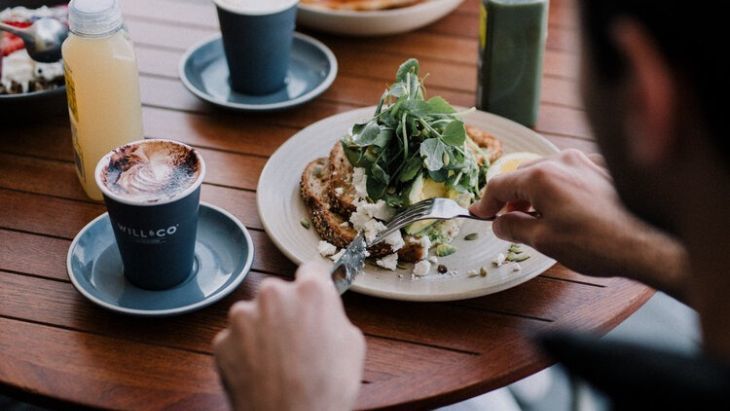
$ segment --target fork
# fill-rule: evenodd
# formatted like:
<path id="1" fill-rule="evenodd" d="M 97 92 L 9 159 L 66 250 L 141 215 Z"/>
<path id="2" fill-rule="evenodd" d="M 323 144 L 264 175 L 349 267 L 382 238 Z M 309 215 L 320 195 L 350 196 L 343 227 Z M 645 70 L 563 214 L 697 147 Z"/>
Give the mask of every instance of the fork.
<path id="1" fill-rule="evenodd" d="M 419 202 L 403 210 L 392 218 L 388 223 L 385 230 L 381 231 L 369 245 L 376 244 L 392 233 L 404 227 L 417 221 L 434 219 L 439 220 L 447 220 L 457 218 L 465 218 L 483 221 L 494 221 L 500 214 L 484 218 L 476 216 L 453 200 L 445 198 L 431 198 Z M 541 214 L 535 211 L 526 212 L 533 216 L 537 217 Z"/>

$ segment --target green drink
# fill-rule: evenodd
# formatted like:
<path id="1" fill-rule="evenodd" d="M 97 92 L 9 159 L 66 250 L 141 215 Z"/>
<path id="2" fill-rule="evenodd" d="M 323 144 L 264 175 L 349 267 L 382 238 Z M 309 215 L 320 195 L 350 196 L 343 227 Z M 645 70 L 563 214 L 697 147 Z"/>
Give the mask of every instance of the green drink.
<path id="1" fill-rule="evenodd" d="M 477 104 L 479 109 L 503 116 L 530 127 L 534 126 L 538 117 L 544 48 L 547 35 L 548 0 L 483 0 L 480 9 L 480 29 Z"/>

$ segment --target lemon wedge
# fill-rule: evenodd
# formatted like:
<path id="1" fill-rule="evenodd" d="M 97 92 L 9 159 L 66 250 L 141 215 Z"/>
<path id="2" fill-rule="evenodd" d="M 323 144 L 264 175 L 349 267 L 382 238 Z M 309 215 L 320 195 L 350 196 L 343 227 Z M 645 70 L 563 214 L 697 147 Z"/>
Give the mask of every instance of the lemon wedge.
<path id="1" fill-rule="evenodd" d="M 486 176 L 486 180 L 487 182 L 497 175 L 514 171 L 522 164 L 531 161 L 541 158 L 542 156 L 534 153 L 526 152 L 517 152 L 508 154 L 502 156 L 489 166 Z"/>

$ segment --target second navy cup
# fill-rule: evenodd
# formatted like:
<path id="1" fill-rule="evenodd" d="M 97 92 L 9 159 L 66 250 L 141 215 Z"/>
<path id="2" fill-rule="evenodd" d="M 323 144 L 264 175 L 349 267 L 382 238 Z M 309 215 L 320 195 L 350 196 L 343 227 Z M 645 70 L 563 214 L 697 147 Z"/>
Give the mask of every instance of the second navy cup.
<path id="1" fill-rule="evenodd" d="M 224 50 L 230 74 L 230 85 L 233 90 L 241 94 L 264 95 L 276 92 L 286 87 L 286 76 L 289 68 L 290 54 L 295 24 L 298 0 L 215 0 L 222 36 Z"/>

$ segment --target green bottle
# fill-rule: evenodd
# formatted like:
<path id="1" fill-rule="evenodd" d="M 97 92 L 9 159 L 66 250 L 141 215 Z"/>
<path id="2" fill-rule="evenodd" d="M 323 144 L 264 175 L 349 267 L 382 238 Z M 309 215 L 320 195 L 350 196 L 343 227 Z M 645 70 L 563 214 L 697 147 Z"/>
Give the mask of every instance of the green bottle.
<path id="1" fill-rule="evenodd" d="M 480 29 L 477 100 L 476 104 L 479 109 L 506 117 L 529 127 L 534 127 L 538 117 L 544 51 L 547 33 L 548 0 L 482 0 L 480 7 Z"/>

